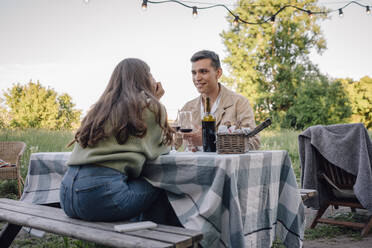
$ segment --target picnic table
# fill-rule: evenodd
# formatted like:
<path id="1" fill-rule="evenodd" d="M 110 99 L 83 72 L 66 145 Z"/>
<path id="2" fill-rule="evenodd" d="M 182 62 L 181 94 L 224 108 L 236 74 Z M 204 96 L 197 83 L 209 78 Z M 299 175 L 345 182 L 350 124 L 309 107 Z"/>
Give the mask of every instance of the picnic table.
<path id="1" fill-rule="evenodd" d="M 204 247 L 271 247 L 275 237 L 279 238 L 286 247 L 302 247 L 304 231 L 304 208 L 288 153 L 284 151 L 252 151 L 244 154 L 223 154 L 196 152 L 172 152 L 153 161 L 148 161 L 143 170 L 143 176 L 153 185 L 167 190 L 169 199 L 180 221 L 185 228 L 202 231 L 204 239 L 199 243 Z M 59 203 L 59 189 L 61 180 L 67 168 L 66 162 L 71 154 L 67 152 L 63 153 L 35 153 L 31 155 L 25 189 L 21 199 L 27 202 L 38 204 Z"/>

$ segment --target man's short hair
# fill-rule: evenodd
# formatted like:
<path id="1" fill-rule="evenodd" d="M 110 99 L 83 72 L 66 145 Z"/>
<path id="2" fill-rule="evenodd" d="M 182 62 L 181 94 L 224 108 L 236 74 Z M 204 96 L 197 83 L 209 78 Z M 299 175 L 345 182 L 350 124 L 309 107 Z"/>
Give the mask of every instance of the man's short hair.
<path id="1" fill-rule="evenodd" d="M 212 67 L 214 67 L 217 71 L 217 69 L 221 68 L 220 60 L 218 54 L 215 53 L 215 52 L 207 50 L 201 50 L 203 51 L 199 51 L 194 54 L 193 55 L 190 60 L 192 61 L 190 62 L 195 62 L 200 60 L 203 59 L 211 59 L 211 63 Z"/>

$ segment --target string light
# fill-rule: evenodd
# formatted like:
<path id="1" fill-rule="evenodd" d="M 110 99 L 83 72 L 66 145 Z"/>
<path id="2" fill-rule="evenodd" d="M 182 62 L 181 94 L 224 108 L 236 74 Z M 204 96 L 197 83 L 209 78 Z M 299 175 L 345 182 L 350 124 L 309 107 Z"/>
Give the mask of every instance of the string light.
<path id="1" fill-rule="evenodd" d="M 233 23 L 234 26 L 237 27 L 239 26 L 239 16 L 235 16 Z"/>
<path id="2" fill-rule="evenodd" d="M 147 0 L 143 0 L 142 6 L 142 10 L 145 11 L 147 10 Z"/>
<path id="3" fill-rule="evenodd" d="M 275 15 L 274 15 L 270 17 L 270 23 L 273 24 L 275 23 Z"/>
<path id="4" fill-rule="evenodd" d="M 191 6 L 184 3 L 185 2 L 204 4 L 208 4 L 209 3 L 194 2 L 190 1 L 186 1 L 182 2 L 177 0 L 169 0 L 157 1 L 143 0 L 142 7 L 143 9 L 147 9 L 147 3 L 158 4 L 173 2 L 181 5 L 185 7 L 190 8 L 193 10 L 192 14 L 194 18 L 198 16 L 197 9 L 208 9 L 218 7 L 222 7 L 226 9 L 233 17 L 233 24 L 236 28 L 240 23 L 255 25 L 260 25 L 268 22 L 273 23 L 275 22 L 275 17 L 286 8 L 292 8 L 299 11 L 306 12 L 311 19 L 314 14 L 321 15 L 326 15 L 338 11 L 341 18 L 343 15 L 343 9 L 347 7 L 351 4 L 356 4 L 362 7 L 366 8 L 366 13 L 369 14 L 371 13 L 370 8 L 372 6 L 364 5 L 356 1 L 352 1 L 348 3 L 342 7 L 338 9 L 326 11 L 314 11 L 306 9 L 293 5 L 286 5 L 282 7 L 270 16 L 266 18 L 264 18 L 260 21 L 254 22 L 250 22 L 242 19 L 237 15 L 232 12 L 226 5 L 222 4 L 216 4 L 208 6 L 203 7 Z M 84 1 L 90 1 L 86 0 Z"/>
<path id="5" fill-rule="evenodd" d="M 192 7 L 193 11 L 192 14 L 193 18 L 197 18 L 198 16 L 197 7 L 195 6 Z"/>
<path id="6" fill-rule="evenodd" d="M 343 17 L 343 12 L 341 7 L 339 10 L 339 16 L 342 17 Z"/>
<path id="7" fill-rule="evenodd" d="M 307 10 L 309 11 L 307 12 L 310 19 L 311 18 L 313 17 L 313 14 L 311 10 Z"/>

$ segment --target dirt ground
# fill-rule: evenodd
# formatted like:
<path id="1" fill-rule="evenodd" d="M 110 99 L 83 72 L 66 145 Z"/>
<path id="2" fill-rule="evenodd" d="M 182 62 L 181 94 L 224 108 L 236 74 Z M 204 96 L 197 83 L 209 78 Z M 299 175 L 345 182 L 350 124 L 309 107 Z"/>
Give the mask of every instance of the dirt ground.
<path id="1" fill-rule="evenodd" d="M 327 239 L 322 239 L 307 241 L 305 240 L 303 247 L 304 248 L 355 248 L 372 248 L 372 235 L 368 235 L 368 237 L 356 241 L 351 239 L 350 237 L 343 236 L 339 236 L 335 238 Z"/>
<path id="2" fill-rule="evenodd" d="M 367 237 L 365 237 L 360 240 L 356 240 L 351 237 L 345 235 L 339 236 L 332 238 L 319 239 L 313 240 L 305 240 L 304 243 L 303 248 L 360 248 L 372 248 L 372 232 L 371 230 Z M 306 223 L 306 227 L 309 227 L 314 217 L 316 210 L 312 210 L 308 208 L 305 209 Z M 328 215 L 333 215 L 337 212 L 348 212 L 351 210 L 348 208 L 341 208 L 338 210 L 331 209 L 329 208 L 325 214 Z"/>

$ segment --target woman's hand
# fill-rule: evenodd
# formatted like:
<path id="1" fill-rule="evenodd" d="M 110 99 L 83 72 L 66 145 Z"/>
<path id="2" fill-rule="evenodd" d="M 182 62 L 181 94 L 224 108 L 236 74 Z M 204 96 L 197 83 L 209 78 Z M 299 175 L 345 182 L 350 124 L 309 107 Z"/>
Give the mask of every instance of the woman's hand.
<path id="1" fill-rule="evenodd" d="M 160 82 L 156 82 L 155 84 L 154 82 L 154 95 L 159 101 L 160 99 L 164 94 L 165 92 L 163 88 L 161 83 Z"/>

